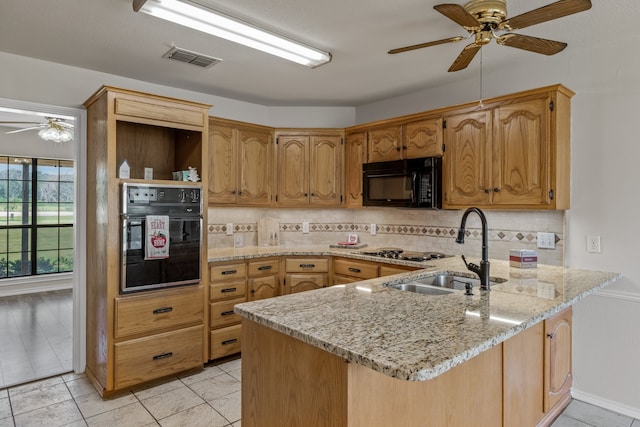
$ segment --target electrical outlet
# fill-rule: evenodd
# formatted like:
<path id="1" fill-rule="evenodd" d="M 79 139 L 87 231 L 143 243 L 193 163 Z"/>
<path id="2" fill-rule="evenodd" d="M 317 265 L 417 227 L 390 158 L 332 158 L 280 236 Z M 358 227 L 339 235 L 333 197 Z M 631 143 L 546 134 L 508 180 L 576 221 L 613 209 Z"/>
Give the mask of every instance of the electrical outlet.
<path id="1" fill-rule="evenodd" d="M 601 243 L 600 236 L 587 235 L 587 252 L 592 253 L 601 253 Z"/>
<path id="2" fill-rule="evenodd" d="M 556 245 L 555 244 L 555 233 L 538 232 L 537 235 L 537 247 L 540 248 L 551 249 L 555 249 Z"/>
<path id="3" fill-rule="evenodd" d="M 371 223 L 370 226 L 370 234 L 375 236 L 377 233 L 377 224 L 373 223 Z"/>
<path id="4" fill-rule="evenodd" d="M 226 235 L 230 236 L 233 235 L 233 223 L 227 223 L 226 226 Z"/>
<path id="5" fill-rule="evenodd" d="M 240 235 L 236 235 L 234 238 L 234 246 L 235 248 L 239 248 L 243 247 L 243 237 L 240 233 Z"/>
<path id="6" fill-rule="evenodd" d="M 304 234 L 308 234 L 309 232 L 309 223 L 308 221 L 304 221 L 302 224 L 302 233 Z"/>

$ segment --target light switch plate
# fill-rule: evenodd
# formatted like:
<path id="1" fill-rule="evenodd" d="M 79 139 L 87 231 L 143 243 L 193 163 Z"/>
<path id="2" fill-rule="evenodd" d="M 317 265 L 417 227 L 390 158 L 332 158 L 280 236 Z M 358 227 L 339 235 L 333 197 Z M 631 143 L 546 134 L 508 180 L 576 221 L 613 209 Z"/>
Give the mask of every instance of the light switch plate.
<path id="1" fill-rule="evenodd" d="M 308 221 L 304 221 L 302 224 L 302 233 L 304 234 L 308 234 L 309 232 L 309 223 Z"/>
<path id="2" fill-rule="evenodd" d="M 371 223 L 370 226 L 370 234 L 375 236 L 377 233 L 377 224 L 373 223 Z"/>
<path id="3" fill-rule="evenodd" d="M 551 249 L 555 249 L 556 246 L 555 241 L 555 233 L 539 232 L 537 234 L 537 247 L 540 248 Z"/>
<path id="4" fill-rule="evenodd" d="M 233 235 L 233 223 L 227 223 L 226 226 L 226 235 L 230 236 Z"/>

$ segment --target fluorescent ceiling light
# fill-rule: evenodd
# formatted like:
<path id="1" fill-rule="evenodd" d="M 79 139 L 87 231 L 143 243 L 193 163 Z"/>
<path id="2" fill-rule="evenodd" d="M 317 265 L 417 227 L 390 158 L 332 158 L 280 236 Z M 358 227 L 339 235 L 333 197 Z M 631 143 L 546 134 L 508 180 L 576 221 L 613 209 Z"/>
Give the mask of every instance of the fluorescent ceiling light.
<path id="1" fill-rule="evenodd" d="M 185 26 L 286 59 L 310 67 L 316 67 L 331 61 L 331 54 L 311 47 L 262 29 L 222 13 L 186 0 L 133 0 L 133 11 L 141 12 Z"/>

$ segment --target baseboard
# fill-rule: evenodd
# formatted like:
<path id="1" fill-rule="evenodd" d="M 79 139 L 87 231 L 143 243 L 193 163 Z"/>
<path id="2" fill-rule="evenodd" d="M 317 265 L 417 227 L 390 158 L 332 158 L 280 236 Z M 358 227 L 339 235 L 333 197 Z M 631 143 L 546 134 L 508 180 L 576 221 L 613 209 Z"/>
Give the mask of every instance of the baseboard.
<path id="1" fill-rule="evenodd" d="M 573 398 L 584 402 L 628 416 L 636 419 L 640 419 L 640 407 L 634 407 L 618 403 L 589 393 L 583 392 L 574 388 L 571 392 Z"/>
<path id="2" fill-rule="evenodd" d="M 61 273 L 63 274 L 24 277 L 20 278 L 4 279 L 0 282 L 0 297 L 4 297 L 18 295 L 68 289 L 73 289 L 73 273 Z"/>

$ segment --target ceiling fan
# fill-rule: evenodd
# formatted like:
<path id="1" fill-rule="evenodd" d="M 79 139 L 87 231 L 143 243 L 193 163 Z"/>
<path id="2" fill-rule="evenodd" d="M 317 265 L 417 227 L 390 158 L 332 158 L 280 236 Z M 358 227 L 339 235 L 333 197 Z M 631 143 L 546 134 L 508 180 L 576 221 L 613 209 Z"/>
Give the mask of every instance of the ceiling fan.
<path id="1" fill-rule="evenodd" d="M 547 55 L 553 55 L 563 50 L 568 44 L 561 42 L 508 32 L 591 9 L 591 0 L 561 0 L 507 19 L 506 0 L 472 0 L 463 6 L 456 4 L 439 4 L 433 8 L 463 27 L 470 34 L 466 37 L 458 36 L 440 40 L 403 47 L 390 50 L 388 54 L 394 54 L 452 42 L 456 42 L 475 36 L 474 42 L 465 46 L 448 71 L 452 72 L 461 70 L 467 67 L 481 48 L 493 39 L 499 44 Z"/>
<path id="2" fill-rule="evenodd" d="M 73 134 L 72 129 L 74 128 L 73 124 L 67 123 L 64 119 L 53 117 L 44 117 L 47 121 L 46 123 L 21 121 L 0 121 L 0 125 L 35 125 L 33 126 L 27 127 L 5 132 L 7 134 L 11 134 L 34 130 L 39 130 L 38 134 L 42 139 L 49 140 L 56 142 L 66 142 L 73 139 Z"/>

